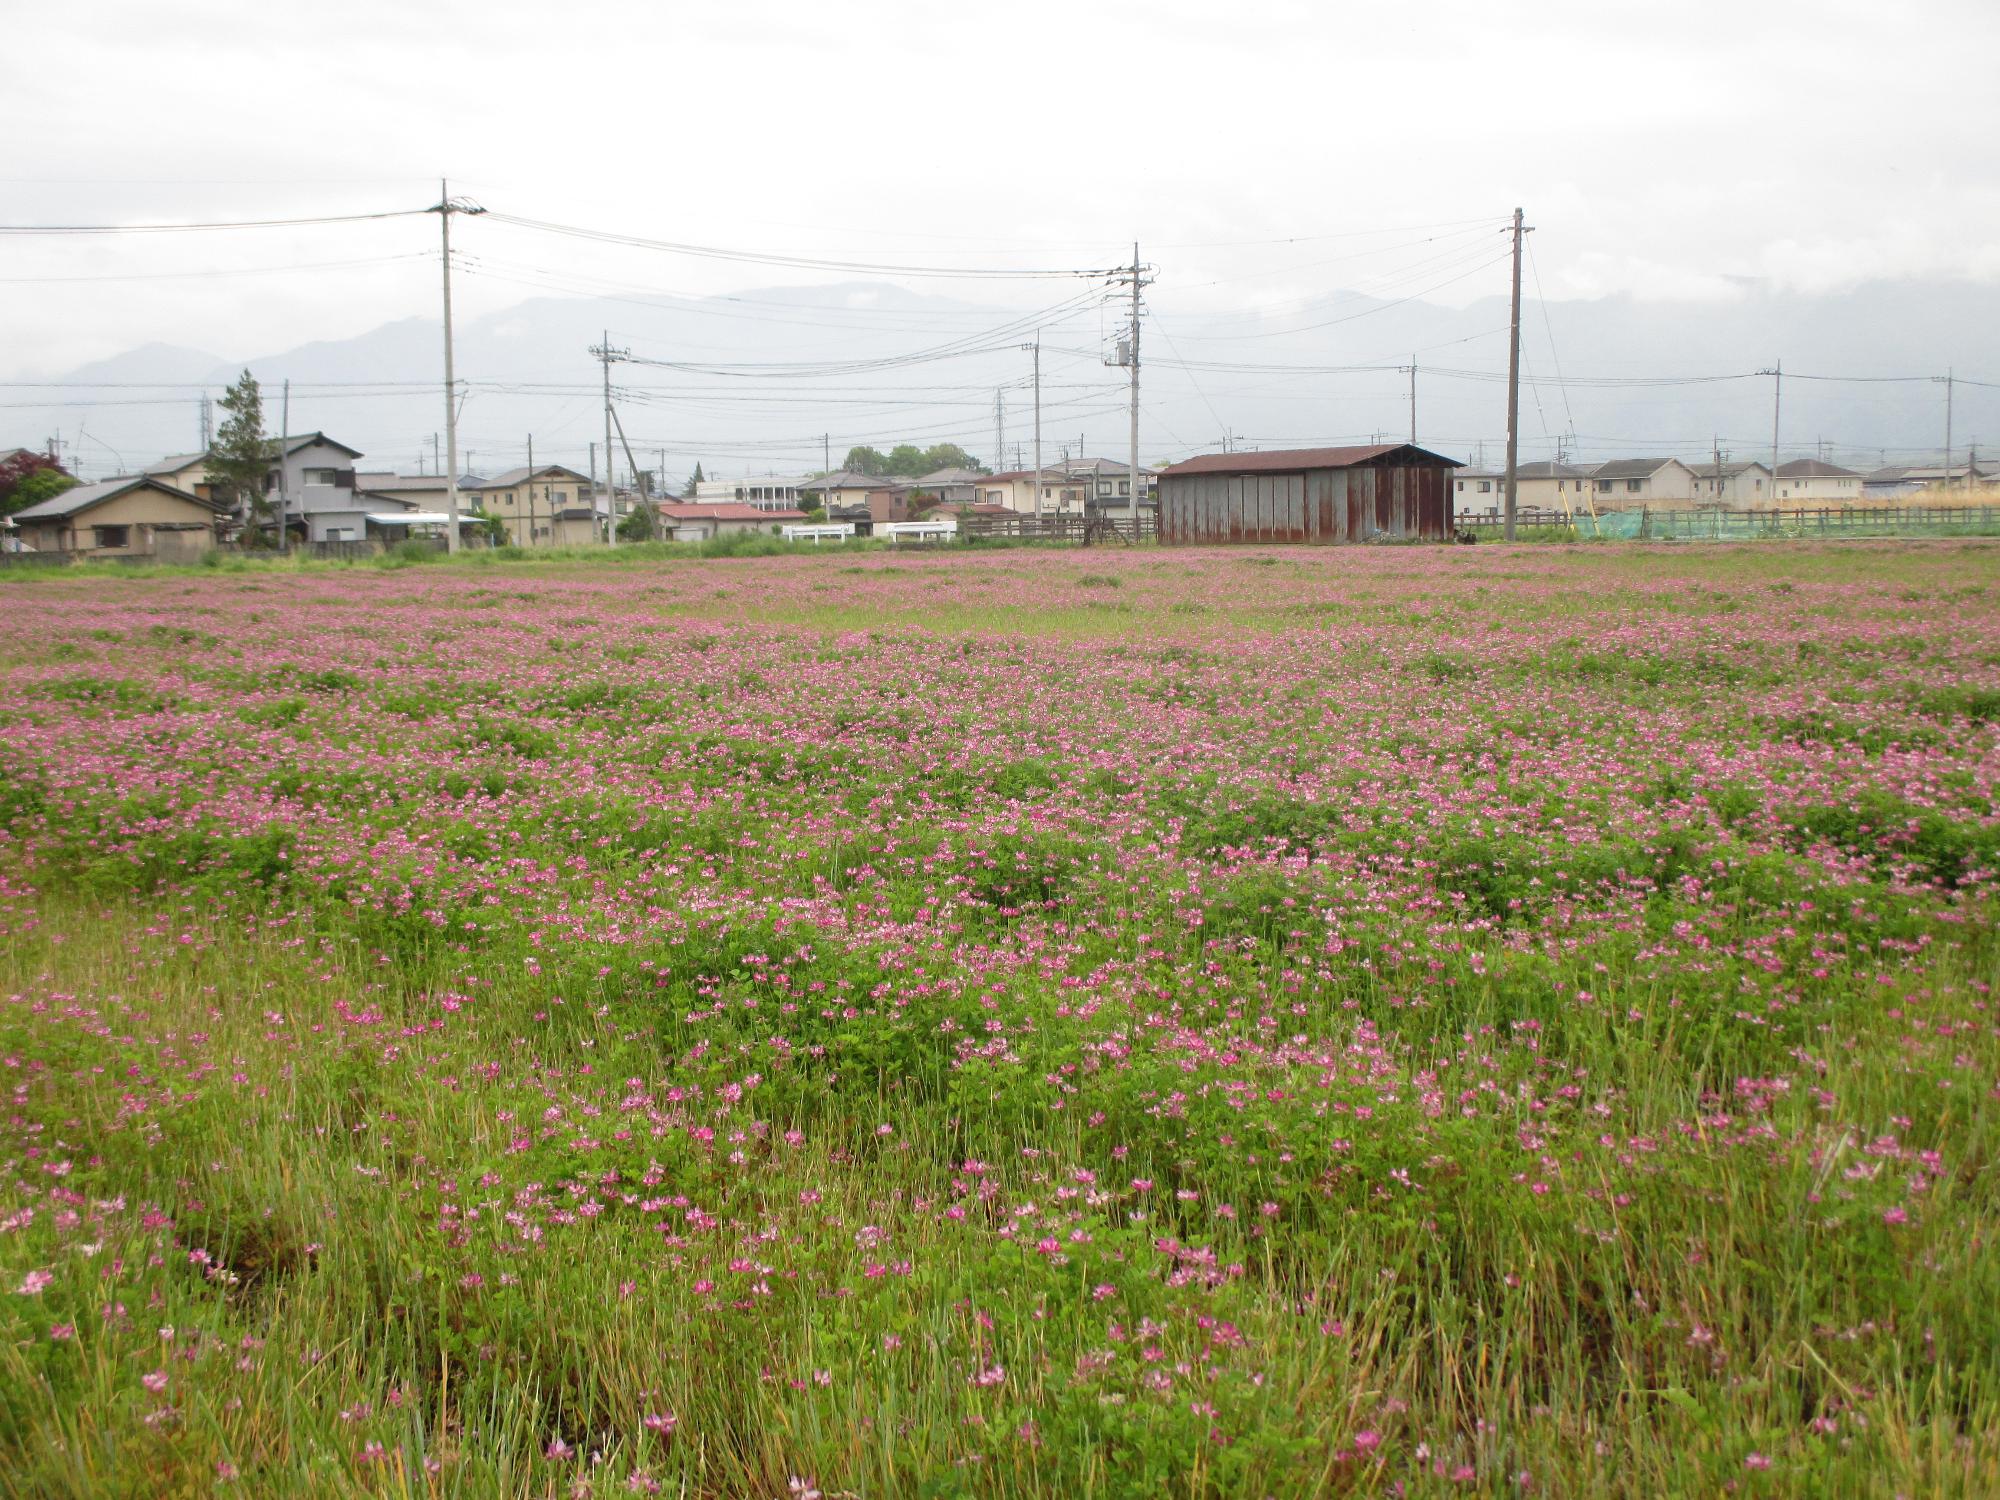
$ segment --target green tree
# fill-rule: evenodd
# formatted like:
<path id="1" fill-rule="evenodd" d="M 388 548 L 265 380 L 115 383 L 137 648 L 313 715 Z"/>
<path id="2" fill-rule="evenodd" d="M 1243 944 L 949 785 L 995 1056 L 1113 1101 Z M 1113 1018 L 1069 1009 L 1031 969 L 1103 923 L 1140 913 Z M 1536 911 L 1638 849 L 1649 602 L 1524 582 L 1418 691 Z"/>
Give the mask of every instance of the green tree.
<path id="1" fill-rule="evenodd" d="M 650 504 L 642 502 L 633 507 L 618 523 L 617 534 L 619 540 L 625 542 L 643 542 L 655 539 L 657 532 L 653 508 Z"/>
<path id="2" fill-rule="evenodd" d="M 850 449 L 843 462 L 842 469 L 847 472 L 872 477 L 880 477 L 890 473 L 889 460 L 874 447 L 862 446 Z"/>
<path id="3" fill-rule="evenodd" d="M 705 477 L 701 463 L 698 461 L 694 470 L 687 480 L 683 494 L 685 498 L 691 499 L 696 497 L 699 485 L 705 481 Z"/>
<path id="4" fill-rule="evenodd" d="M 246 368 L 219 401 L 225 415 L 206 461 L 206 470 L 213 499 L 232 506 L 251 526 L 245 538 L 253 545 L 271 540 L 263 529 L 273 523 L 273 509 L 266 490 L 271 455 L 262 424 L 261 392 L 257 381 Z"/>
<path id="5" fill-rule="evenodd" d="M 50 498 L 76 485 L 78 481 L 46 455 L 23 451 L 0 464 L 0 516 L 6 516 Z"/>
<path id="6" fill-rule="evenodd" d="M 896 445 L 888 455 L 886 473 L 897 476 L 915 478 L 929 471 L 926 466 L 926 455 L 924 451 L 912 444 L 905 443 Z"/>
<path id="7" fill-rule="evenodd" d="M 986 473 L 984 466 L 961 447 L 952 443 L 939 443 L 926 450 L 924 456 L 924 467 L 919 473 L 928 473 L 947 468 L 955 468 Z"/>

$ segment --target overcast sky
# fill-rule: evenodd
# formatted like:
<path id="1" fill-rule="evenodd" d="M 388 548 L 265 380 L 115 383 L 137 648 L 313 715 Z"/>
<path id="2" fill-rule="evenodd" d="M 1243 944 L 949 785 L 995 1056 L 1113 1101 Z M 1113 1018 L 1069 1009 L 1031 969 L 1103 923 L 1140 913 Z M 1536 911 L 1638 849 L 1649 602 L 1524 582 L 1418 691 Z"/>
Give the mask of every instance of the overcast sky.
<path id="1" fill-rule="evenodd" d="M 959 267 L 1083 267 L 1115 264 L 1136 238 L 1158 270 L 1157 304 L 1217 326 L 1341 288 L 1460 302 L 1505 291 L 1499 227 L 1516 202 L 1527 207 L 1540 285 L 1551 300 L 1630 292 L 1659 299 L 1727 299 L 1750 280 L 1820 292 L 1886 276 L 2000 276 L 2000 176 L 1994 172 L 1992 84 L 2000 54 L 2000 6 L 1989 0 L 1440 1 L 1386 5 L 1158 0 L 1021 0 L 998 6 L 764 0 L 698 5 L 353 0 L 339 7 L 205 0 L 15 4 L 7 27 L 12 68 L 0 153 L 0 222 L 14 225 L 278 218 L 420 207 L 436 199 L 438 177 L 497 212 L 644 237 L 806 256 Z M 155 340 L 240 359 L 437 310 L 435 217 L 303 229 L 84 238 L 0 237 L 0 377 L 47 374 Z M 542 291 L 715 292 L 831 279 L 818 273 L 587 244 L 489 220 L 459 222 L 461 313 L 476 316 Z M 1064 294 L 1046 283 L 926 281 L 923 290 L 1028 308 Z"/>

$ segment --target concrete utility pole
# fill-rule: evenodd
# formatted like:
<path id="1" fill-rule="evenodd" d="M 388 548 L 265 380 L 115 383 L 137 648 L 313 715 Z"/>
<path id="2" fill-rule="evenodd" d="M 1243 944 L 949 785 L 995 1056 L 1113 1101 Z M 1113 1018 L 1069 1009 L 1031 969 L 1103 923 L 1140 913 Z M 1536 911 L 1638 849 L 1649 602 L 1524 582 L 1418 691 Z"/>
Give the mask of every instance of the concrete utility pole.
<path id="1" fill-rule="evenodd" d="M 527 504 L 528 545 L 534 545 L 536 537 L 535 510 L 535 467 L 533 455 L 533 440 L 530 432 L 527 436 L 527 470 L 526 474 Z"/>
<path id="2" fill-rule="evenodd" d="M 1522 208 L 1516 207 L 1512 224 L 1512 275 L 1506 457 L 1504 483 L 1504 539 L 1511 541 L 1516 537 L 1521 305 L 1523 241 L 1525 232 Z"/>
<path id="3" fill-rule="evenodd" d="M 1039 329 L 1033 343 L 1021 346 L 1023 351 L 1033 353 L 1034 430 L 1033 437 L 1034 466 L 1032 482 L 1032 513 L 1039 520 L 1043 513 L 1042 459 L 1040 405 Z"/>
<path id="4" fill-rule="evenodd" d="M 1142 284 L 1141 266 L 1138 243 L 1134 242 L 1131 276 L 1130 378 L 1129 450 L 1128 463 L 1130 478 L 1130 513 L 1133 527 L 1132 540 L 1137 543 L 1140 493 L 1139 457 L 1140 347 L 1140 296 Z"/>
<path id="5" fill-rule="evenodd" d="M 1773 430 L 1771 453 L 1771 467 L 1773 482 L 1773 498 L 1775 499 L 1777 484 L 1777 470 L 1779 466 L 1781 406 L 1782 392 L 1782 360 L 1773 366 L 1774 388 Z"/>
<path id="6" fill-rule="evenodd" d="M 1005 413 L 1004 390 L 996 390 L 994 410 L 994 462 L 997 469 L 1005 469 Z"/>
<path id="7" fill-rule="evenodd" d="M 278 453 L 279 475 L 279 508 L 278 545 L 281 553 L 289 551 L 288 530 L 288 475 L 287 468 L 289 432 L 289 377 L 283 381 L 281 403 L 281 434 Z"/>
<path id="8" fill-rule="evenodd" d="M 455 383 L 451 300 L 451 256 L 449 226 L 454 213 L 477 215 L 485 212 L 484 208 L 465 202 L 456 202 L 450 197 L 445 179 L 440 180 L 440 202 L 429 211 L 438 213 L 441 221 L 444 353 L 444 393 L 447 446 L 446 453 L 447 551 L 454 554 L 460 549 L 458 476 L 456 429 L 457 402 Z"/>
<path id="9" fill-rule="evenodd" d="M 1948 368 L 1947 375 L 1943 378 L 1946 392 L 1945 415 L 1945 437 L 1944 460 L 1941 475 L 1941 485 L 1948 490 L 1952 486 L 1951 472 L 1953 442 L 1952 438 L 1954 381 L 1953 372 Z"/>
<path id="10" fill-rule="evenodd" d="M 1417 365 L 1414 356 L 1409 371 L 1410 442 L 1413 447 L 1417 442 Z"/>
<path id="11" fill-rule="evenodd" d="M 603 371 L 604 435 L 606 512 L 608 520 L 608 540 L 611 545 L 617 545 L 617 518 L 615 505 L 614 450 L 612 443 L 613 414 L 609 377 L 610 366 L 614 359 L 621 359 L 629 356 L 629 350 L 615 349 L 609 344 L 608 330 L 604 331 L 602 344 L 590 348 L 589 352 L 601 360 Z"/>
<path id="12" fill-rule="evenodd" d="M 1034 377 L 1034 464 L 1035 468 L 1034 489 L 1035 501 L 1034 512 L 1038 521 L 1043 515 L 1043 461 L 1041 435 L 1040 375 L 1039 352 L 1039 329 L 1033 345 L 1034 353 L 1033 371 Z"/>
<path id="13" fill-rule="evenodd" d="M 1714 438 L 1713 457 L 1714 493 L 1717 505 L 1721 506 L 1723 481 L 1722 474 L 1722 458 L 1718 437 Z"/>

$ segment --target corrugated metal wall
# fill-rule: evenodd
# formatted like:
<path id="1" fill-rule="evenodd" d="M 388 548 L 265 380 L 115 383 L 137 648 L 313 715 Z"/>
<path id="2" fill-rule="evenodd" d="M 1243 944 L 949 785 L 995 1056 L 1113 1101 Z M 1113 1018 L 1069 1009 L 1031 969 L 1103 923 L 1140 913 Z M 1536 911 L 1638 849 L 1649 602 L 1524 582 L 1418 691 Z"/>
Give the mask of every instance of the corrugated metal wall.
<path id="1" fill-rule="evenodd" d="M 1311 470 L 1300 473 L 1164 475 L 1159 482 L 1161 539 L 1169 543 L 1292 543 L 1335 544 L 1381 540 L 1448 541 L 1453 531 L 1451 470 L 1448 466 L 1406 464 Z"/>

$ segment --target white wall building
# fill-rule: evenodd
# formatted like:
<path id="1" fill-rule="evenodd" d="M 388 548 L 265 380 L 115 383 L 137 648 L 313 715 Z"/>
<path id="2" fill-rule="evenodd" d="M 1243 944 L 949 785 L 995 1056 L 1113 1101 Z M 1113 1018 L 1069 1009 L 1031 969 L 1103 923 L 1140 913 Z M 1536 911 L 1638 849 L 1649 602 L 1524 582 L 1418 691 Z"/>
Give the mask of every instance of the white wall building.
<path id="1" fill-rule="evenodd" d="M 737 480 L 702 480 L 696 486 L 693 503 L 747 505 L 762 511 L 803 509 L 799 489 L 804 480 L 767 476 Z"/>

